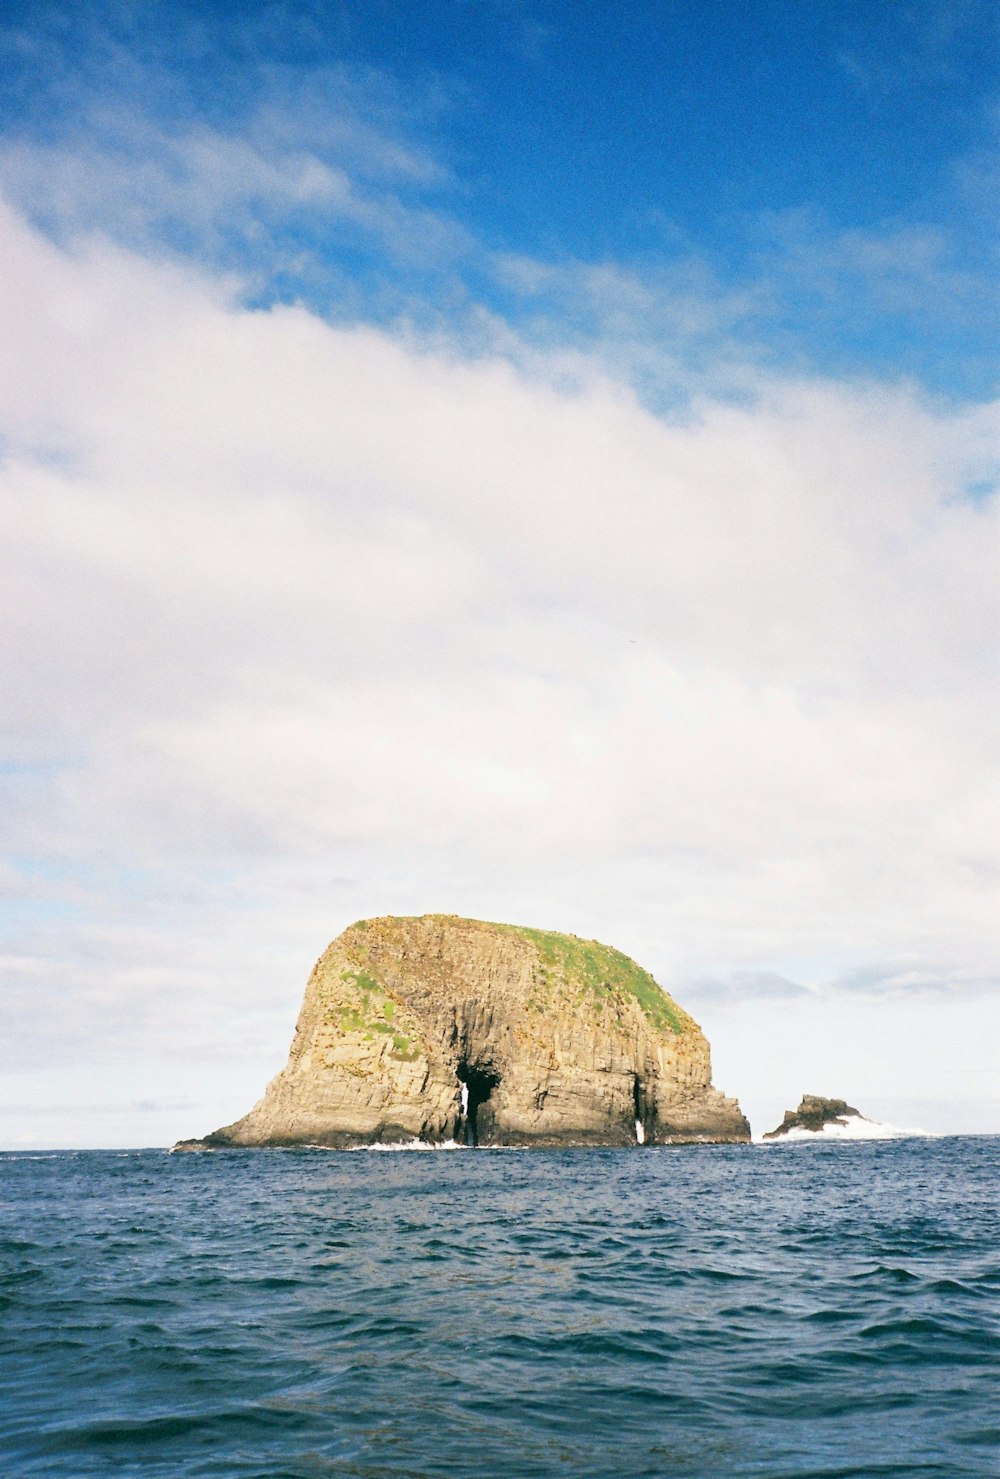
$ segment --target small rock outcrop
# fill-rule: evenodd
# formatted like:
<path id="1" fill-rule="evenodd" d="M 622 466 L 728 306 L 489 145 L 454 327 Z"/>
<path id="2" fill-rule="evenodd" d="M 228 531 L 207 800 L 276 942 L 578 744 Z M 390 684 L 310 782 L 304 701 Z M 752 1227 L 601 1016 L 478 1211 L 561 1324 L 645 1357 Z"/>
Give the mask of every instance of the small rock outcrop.
<path id="1" fill-rule="evenodd" d="M 820 1132 L 828 1125 L 834 1124 L 842 1126 L 846 1125 L 849 1118 L 863 1119 L 858 1110 L 849 1105 L 844 1100 L 804 1094 L 796 1111 L 786 1110 L 781 1126 L 764 1134 L 763 1139 L 776 1139 L 794 1130 Z"/>
<path id="2" fill-rule="evenodd" d="M 348 929 L 326 950 L 310 976 L 287 1064 L 246 1117 L 182 1148 L 293 1145 L 345 1147 L 414 1140 L 490 1146 L 646 1145 L 696 1141 L 745 1142 L 750 1129 L 736 1102 L 711 1086 L 709 1045 L 695 1021 L 640 967 L 615 949 L 569 935 L 433 915 L 361 921 Z"/>

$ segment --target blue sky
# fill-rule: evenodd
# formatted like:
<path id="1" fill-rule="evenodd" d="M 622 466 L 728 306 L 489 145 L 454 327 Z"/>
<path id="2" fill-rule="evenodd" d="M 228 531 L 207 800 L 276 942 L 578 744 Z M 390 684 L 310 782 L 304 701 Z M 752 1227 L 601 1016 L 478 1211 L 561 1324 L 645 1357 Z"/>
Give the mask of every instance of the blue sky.
<path id="1" fill-rule="evenodd" d="M 598 936 L 640 958 L 706 1025 L 720 1082 L 764 1129 L 805 1091 L 834 1093 L 888 1119 L 940 1129 L 1000 1129 L 998 657 L 1000 22 L 990 4 L 562 3 L 357 3 L 315 5 L 6 5 L 0 27 L 0 652 L 3 838 L 0 854 L 0 1145 L 161 1143 L 235 1118 L 282 1062 L 306 972 L 329 938 L 357 916 L 448 910 Z"/>
<path id="2" fill-rule="evenodd" d="M 685 362 L 724 350 L 770 367 L 912 379 L 941 395 L 987 396 L 996 388 L 997 266 L 998 21 L 989 3 L 887 5 L 762 3 L 750 9 L 716 0 L 618 5 L 451 0 L 435 4 L 25 6 L 8 8 L 5 55 L 7 137 L 42 147 L 83 147 L 119 167 L 157 157 L 176 188 L 199 168 L 176 144 L 197 129 L 227 141 L 254 136 L 272 159 L 292 152 L 350 171 L 371 211 L 336 211 L 325 198 L 250 194 L 224 217 L 191 219 L 189 199 L 149 201 L 146 216 L 123 221 L 120 199 L 75 199 L 71 220 L 83 219 L 253 273 L 259 301 L 302 299 L 326 313 L 450 322 L 480 303 L 532 334 L 594 345 L 615 330 L 635 374 L 652 377 L 658 335 L 670 334 Z M 545 270 L 604 266 L 631 275 L 649 299 L 621 307 L 614 325 L 586 287 L 546 281 Z M 35 199 L 33 208 L 53 226 L 68 202 Z"/>

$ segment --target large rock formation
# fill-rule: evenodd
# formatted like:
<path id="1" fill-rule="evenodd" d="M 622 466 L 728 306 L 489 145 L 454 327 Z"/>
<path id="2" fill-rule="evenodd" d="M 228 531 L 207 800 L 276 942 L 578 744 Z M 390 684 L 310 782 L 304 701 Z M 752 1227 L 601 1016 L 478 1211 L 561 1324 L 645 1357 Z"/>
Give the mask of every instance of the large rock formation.
<path id="1" fill-rule="evenodd" d="M 443 916 L 363 920 L 347 929 L 324 953 L 311 974 L 287 1064 L 246 1117 L 189 1146 L 312 1145 L 339 1147 L 416 1139 L 496 1146 L 634 1145 L 694 1141 L 747 1141 L 750 1131 L 737 1103 L 711 1087 L 709 1045 L 696 1023 L 636 964 L 616 950 L 572 936 Z"/>

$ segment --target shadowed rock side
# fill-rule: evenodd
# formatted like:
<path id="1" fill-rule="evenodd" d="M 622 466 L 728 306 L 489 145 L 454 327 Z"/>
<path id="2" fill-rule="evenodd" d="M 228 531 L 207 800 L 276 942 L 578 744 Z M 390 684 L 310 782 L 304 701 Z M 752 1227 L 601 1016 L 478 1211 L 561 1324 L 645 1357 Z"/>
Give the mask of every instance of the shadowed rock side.
<path id="1" fill-rule="evenodd" d="M 699 1027 L 642 969 L 618 951 L 570 936 L 443 916 L 364 920 L 346 930 L 321 957 L 310 977 L 287 1064 L 247 1116 L 189 1147 L 309 1144 L 342 1147 L 413 1139 L 494 1146 L 619 1145 L 749 1140 L 749 1128 L 736 1102 L 711 1087 L 709 1046 Z"/>
<path id="2" fill-rule="evenodd" d="M 781 1126 L 764 1134 L 763 1139 L 775 1139 L 796 1129 L 817 1132 L 830 1124 L 846 1125 L 848 1118 L 863 1118 L 858 1111 L 843 1100 L 805 1094 L 802 1098 L 796 1111 L 786 1110 Z"/>

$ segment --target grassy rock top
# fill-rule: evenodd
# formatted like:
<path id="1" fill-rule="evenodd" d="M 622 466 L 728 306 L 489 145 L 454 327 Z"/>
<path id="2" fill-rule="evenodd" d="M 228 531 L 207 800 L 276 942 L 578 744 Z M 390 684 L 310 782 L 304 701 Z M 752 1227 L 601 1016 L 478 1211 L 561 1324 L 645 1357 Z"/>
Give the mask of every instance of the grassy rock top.
<path id="1" fill-rule="evenodd" d="M 527 1005 L 539 1013 L 556 1006 L 592 1006 L 599 1014 L 632 1000 L 657 1030 L 677 1035 L 699 1030 L 693 1019 L 658 984 L 650 973 L 622 952 L 594 940 L 585 940 L 573 935 L 522 926 L 468 919 L 447 914 L 403 917 L 392 916 L 358 921 L 340 937 L 362 972 L 378 979 L 378 959 L 383 948 L 401 944 L 427 930 L 466 937 L 474 947 L 478 935 L 483 949 L 493 948 L 507 939 L 523 942 L 535 956 L 531 994 Z"/>

